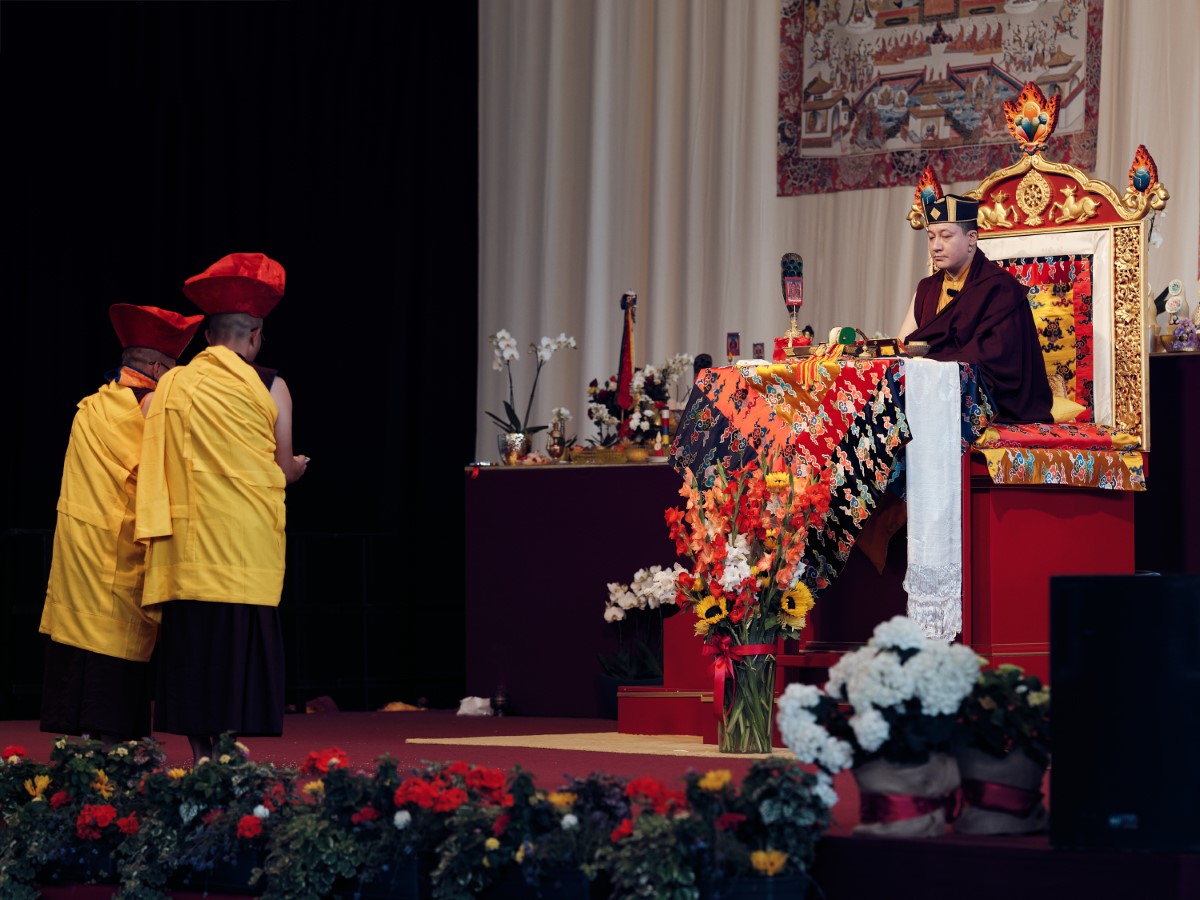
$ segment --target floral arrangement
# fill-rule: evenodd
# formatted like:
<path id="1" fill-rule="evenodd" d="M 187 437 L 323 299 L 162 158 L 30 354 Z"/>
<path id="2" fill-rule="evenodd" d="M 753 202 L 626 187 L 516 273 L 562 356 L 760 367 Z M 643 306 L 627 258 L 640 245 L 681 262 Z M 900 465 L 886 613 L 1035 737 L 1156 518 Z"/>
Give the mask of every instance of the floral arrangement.
<path id="1" fill-rule="evenodd" d="M 106 753 L 98 740 L 62 738 L 55 741 L 47 764 L 31 762 L 22 746 L 6 746 L 0 766 L 0 796 L 3 800 L 3 831 L 12 836 L 0 850 L 0 884 L 6 897 L 20 898 L 41 896 L 34 884 L 39 877 L 53 882 L 80 879 L 113 880 L 117 867 L 112 854 L 126 839 L 139 833 L 143 823 L 138 813 L 135 792 L 143 774 L 161 765 L 166 757 L 155 742 L 120 743 Z"/>
<path id="2" fill-rule="evenodd" d="M 531 774 L 517 768 L 507 783 L 507 803 L 503 805 L 474 804 L 461 806 L 452 817 L 448 837 L 439 848 L 439 862 L 433 873 L 433 896 L 439 900 L 471 900 L 487 887 L 505 881 L 534 897 L 538 886 L 569 877 L 585 878 L 583 868 L 610 840 L 611 833 L 629 813 L 629 805 L 623 795 L 624 781 L 599 774 L 573 779 L 552 792 L 538 790 Z"/>
<path id="3" fill-rule="evenodd" d="M 879 759 L 900 763 L 923 763 L 935 752 L 950 752 L 960 707 L 978 681 L 980 660 L 969 647 L 927 638 L 917 623 L 902 615 L 878 624 L 866 645 L 845 655 L 829 671 L 829 678 L 823 689 L 813 685 L 789 684 L 779 701 L 778 722 L 782 739 L 800 761 L 818 765 L 823 784 L 830 785 L 833 773 Z"/>
<path id="4" fill-rule="evenodd" d="M 503 328 L 487 338 L 494 348 L 493 371 L 506 371 L 508 384 L 508 398 L 504 403 L 504 417 L 489 411 L 485 412 L 503 432 L 533 434 L 546 429 L 548 425 L 530 425 L 529 420 L 541 370 L 557 350 L 565 348 L 576 349 L 576 339 L 563 333 L 556 338 L 542 337 L 539 344 L 529 344 L 529 352 L 536 358 L 536 369 L 523 417 L 516 413 L 512 363 L 521 358 L 515 339 Z"/>
<path id="5" fill-rule="evenodd" d="M 1172 347 L 1176 350 L 1194 350 L 1197 346 L 1197 333 L 1195 324 L 1188 318 L 1184 317 L 1177 322 L 1173 330 L 1174 342 Z"/>
<path id="6" fill-rule="evenodd" d="M 1043 766 L 1048 764 L 1051 750 L 1050 706 L 1050 691 L 1037 676 L 1027 675 L 1020 666 L 1004 664 L 997 667 L 982 669 L 974 687 L 960 708 L 960 743 L 983 751 L 994 757 L 1003 758 L 1021 749 L 1032 759 Z"/>
<path id="7" fill-rule="evenodd" d="M 636 571 L 630 584 L 612 583 L 607 584 L 609 593 L 604 612 L 604 622 L 615 624 L 618 630 L 618 650 L 612 655 L 600 655 L 599 660 L 606 675 L 621 680 L 647 679 L 662 677 L 662 621 L 679 610 L 673 602 L 676 596 L 678 576 L 686 571 L 677 562 L 671 570 L 658 565 Z"/>
<path id="8" fill-rule="evenodd" d="M 118 900 L 162 900 L 171 888 L 210 890 L 205 871 L 236 855 L 252 861 L 240 891 L 270 898 L 349 896 L 388 881 L 404 895 L 463 900 L 503 881 L 520 896 L 567 876 L 606 880 L 616 897 L 644 896 L 647 883 L 661 896 L 697 897 L 697 884 L 705 879 L 781 876 L 807 871 L 817 839 L 829 825 L 829 801 L 812 776 L 793 760 L 755 760 L 739 790 L 726 770 L 686 775 L 684 790 L 671 790 L 652 778 L 627 779 L 598 773 L 566 780 L 556 790 L 540 790 L 532 774 L 517 767 L 511 772 L 459 762 L 428 764 L 405 773 L 385 754 L 368 770 L 357 769 L 337 746 L 312 752 L 298 769 L 255 763 L 230 735 L 223 735 L 212 757 L 190 770 L 166 768 L 161 749 L 154 741 L 131 742 L 104 755 L 97 742 L 59 739 L 48 764 L 30 761 L 22 747 L 4 747 L 0 770 L 4 843 L 0 858 L 0 895 L 35 899 L 49 866 L 79 856 L 107 856 L 108 865 L 61 875 L 59 881 L 109 881 Z M 116 773 L 111 779 L 99 778 L 106 766 Z"/>
<path id="9" fill-rule="evenodd" d="M 616 375 L 611 376 L 602 384 L 594 378 L 588 386 L 588 417 L 597 427 L 599 436 L 588 440 L 592 446 L 611 447 L 621 444 L 644 445 L 663 433 L 662 411 L 668 407 L 670 399 L 670 388 L 686 372 L 691 372 L 692 356 L 685 354 L 679 354 L 670 358 L 662 367 L 648 366 L 638 369 L 632 377 L 630 388 L 632 401 L 629 407 L 623 409 L 618 401 L 618 380 Z"/>
<path id="10" fill-rule="evenodd" d="M 815 602 L 810 587 L 802 580 L 807 568 L 803 560 L 809 530 L 819 526 L 830 505 L 828 474 L 816 479 L 798 477 L 780 456 L 766 452 L 740 470 L 727 471 L 720 464 L 702 475 L 687 469 L 680 492 L 686 506 L 666 510 L 665 518 L 679 555 L 689 559 L 693 567 L 678 576 L 676 602 L 696 614 L 695 633 L 704 638 L 704 652 L 714 658 L 717 711 L 722 717 L 722 728 L 736 732 L 731 742 L 749 753 L 753 736 L 759 737 L 757 753 L 770 750 L 770 711 L 774 688 L 774 647 L 779 637 L 798 637 Z M 734 681 L 728 696 L 721 688 L 725 674 Z"/>
<path id="11" fill-rule="evenodd" d="M 813 859 L 816 843 L 830 823 L 829 804 L 816 787 L 816 778 L 793 760 L 770 758 L 753 761 L 740 790 L 734 786 L 728 769 L 688 774 L 684 791 L 672 791 L 656 778 L 630 779 L 625 790 L 633 809 L 612 833 L 610 844 L 599 851 L 589 871 L 606 875 L 614 898 L 646 897 L 645 886 L 652 885 L 658 897 L 697 898 L 702 884 L 726 884 L 739 878 L 782 877 L 806 873 Z"/>
<path id="12" fill-rule="evenodd" d="M 226 733 L 218 739 L 211 758 L 202 758 L 193 769 L 157 767 L 140 778 L 132 794 L 142 827 L 122 843 L 115 854 L 122 876 L 122 898 L 168 898 L 168 882 L 173 878 L 187 887 L 202 887 L 215 869 L 238 869 L 239 863 L 249 860 L 237 877 L 244 889 L 259 882 L 253 865 L 265 850 L 272 830 L 296 807 L 294 772 L 251 760 L 247 747 Z"/>

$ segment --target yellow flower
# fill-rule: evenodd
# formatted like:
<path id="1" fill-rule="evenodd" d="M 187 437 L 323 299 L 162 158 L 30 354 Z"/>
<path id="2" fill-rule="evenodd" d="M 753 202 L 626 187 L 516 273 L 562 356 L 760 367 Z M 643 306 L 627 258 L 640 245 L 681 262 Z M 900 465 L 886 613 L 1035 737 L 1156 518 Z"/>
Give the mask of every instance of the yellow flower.
<path id="1" fill-rule="evenodd" d="M 1027 700 L 1030 707 L 1037 707 L 1043 705 L 1049 702 L 1050 698 L 1050 694 L 1049 689 L 1044 689 L 1039 691 L 1032 691 L 1028 693 Z"/>
<path id="2" fill-rule="evenodd" d="M 773 876 L 782 870 L 788 859 L 788 855 L 782 851 L 774 850 L 760 850 L 751 852 L 751 865 L 756 871 L 769 877 Z"/>
<path id="3" fill-rule="evenodd" d="M 518 848 L 514 855 L 514 859 L 518 864 L 522 863 L 525 857 L 526 847 L 523 842 Z"/>
<path id="4" fill-rule="evenodd" d="M 786 489 L 789 483 L 789 475 L 785 472 L 774 472 L 765 475 L 765 484 L 768 490 L 773 493 L 778 493 Z"/>
<path id="5" fill-rule="evenodd" d="M 117 755 L 123 757 L 128 755 L 128 748 L 121 746 L 115 747 L 113 752 Z"/>
<path id="6" fill-rule="evenodd" d="M 106 774 L 102 769 L 98 769 L 96 773 L 96 779 L 91 785 L 92 789 L 96 791 L 102 798 L 107 799 L 111 797 L 115 792 L 115 788 L 110 784 Z"/>
<path id="7" fill-rule="evenodd" d="M 222 764 L 227 764 L 231 761 L 232 757 L 228 754 L 223 754 L 218 757 L 218 762 Z"/>
<path id="8" fill-rule="evenodd" d="M 547 794 L 547 801 L 558 810 L 569 809 L 573 806 L 577 799 L 577 794 L 570 792 L 565 792 L 555 791 Z"/>
<path id="9" fill-rule="evenodd" d="M 324 786 L 323 781 L 318 779 L 310 782 L 304 785 L 303 790 L 306 793 L 315 796 L 322 796 L 324 792 Z"/>
<path id="10" fill-rule="evenodd" d="M 804 617 L 813 609 L 815 602 L 810 590 L 804 583 L 799 583 L 785 592 L 781 600 L 781 612 L 791 619 L 800 619 L 802 627 Z"/>
<path id="11" fill-rule="evenodd" d="M 498 839 L 494 837 L 488 837 L 485 842 L 485 849 L 488 851 L 494 851 L 498 849 L 500 845 L 500 843 Z"/>
<path id="12" fill-rule="evenodd" d="M 33 799 L 40 799 L 42 795 L 51 782 L 50 776 L 44 774 L 40 774 L 35 776 L 32 780 L 25 780 L 24 787 Z"/>
<path id="13" fill-rule="evenodd" d="M 187 770 L 183 768 L 176 767 L 167 770 L 165 774 L 170 780 L 179 780 L 186 776 Z"/>
<path id="14" fill-rule="evenodd" d="M 700 635 L 707 634 L 712 625 L 727 617 L 726 599 L 722 596 L 719 600 L 709 593 L 698 602 L 696 608 L 697 621 L 695 625 L 695 634 Z"/>
<path id="15" fill-rule="evenodd" d="M 698 786 L 703 790 L 715 792 L 721 790 L 731 781 L 732 777 L 730 770 L 726 769 L 710 770 L 698 781 Z"/>

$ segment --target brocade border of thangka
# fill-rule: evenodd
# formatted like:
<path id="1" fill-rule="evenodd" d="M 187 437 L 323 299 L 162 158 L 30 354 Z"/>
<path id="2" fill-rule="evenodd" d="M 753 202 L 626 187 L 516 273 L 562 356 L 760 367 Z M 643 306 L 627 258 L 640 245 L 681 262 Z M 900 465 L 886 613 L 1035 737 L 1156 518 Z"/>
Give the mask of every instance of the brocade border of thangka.
<path id="1" fill-rule="evenodd" d="M 915 184 L 927 164 L 948 181 L 979 180 L 994 171 L 1011 165 L 1022 153 L 1009 137 L 994 143 L 933 147 L 838 156 L 803 156 L 799 150 L 803 130 L 805 80 L 804 53 L 805 14 L 815 5 L 805 0 L 784 0 L 781 8 L 777 140 L 777 196 L 785 197 Z M 1098 121 L 1102 40 L 1103 0 L 1079 0 L 1086 3 L 1087 52 L 1084 62 L 1084 115 L 1082 129 L 1074 134 L 1058 136 L 1052 140 L 1054 158 L 1090 172 L 1096 163 L 1096 125 Z"/>
<path id="2" fill-rule="evenodd" d="M 1031 448 L 1017 449 L 1008 448 L 979 450 L 984 454 L 992 480 L 996 484 L 1035 486 L 1050 485 L 1118 490 L 1144 491 L 1146 487 L 1144 472 L 1144 458 L 1141 451 L 1116 451 L 1055 450 Z"/>

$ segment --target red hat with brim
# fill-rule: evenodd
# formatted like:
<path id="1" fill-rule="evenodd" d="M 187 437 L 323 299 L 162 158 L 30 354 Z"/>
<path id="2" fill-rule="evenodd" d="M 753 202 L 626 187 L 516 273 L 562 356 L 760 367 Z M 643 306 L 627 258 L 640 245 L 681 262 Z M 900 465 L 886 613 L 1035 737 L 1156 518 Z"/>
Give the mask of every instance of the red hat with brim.
<path id="1" fill-rule="evenodd" d="M 208 315 L 243 313 L 264 319 L 284 295 L 285 271 L 280 264 L 261 253 L 235 253 L 226 256 L 210 266 L 203 272 L 186 280 L 183 287 L 184 294 Z"/>
<path id="2" fill-rule="evenodd" d="M 118 303 L 110 307 L 109 315 L 115 331 L 125 350 L 134 347 L 149 348 L 177 360 L 193 337 L 204 319 L 204 315 L 184 316 L 176 312 L 155 307 Z"/>

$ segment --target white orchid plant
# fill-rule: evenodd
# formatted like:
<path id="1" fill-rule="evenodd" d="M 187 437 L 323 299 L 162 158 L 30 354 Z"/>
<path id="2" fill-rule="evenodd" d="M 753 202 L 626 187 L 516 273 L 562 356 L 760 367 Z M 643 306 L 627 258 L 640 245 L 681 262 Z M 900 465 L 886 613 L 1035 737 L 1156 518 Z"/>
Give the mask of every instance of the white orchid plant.
<path id="1" fill-rule="evenodd" d="M 546 429 L 548 425 L 530 425 L 529 421 L 538 382 L 542 368 L 558 350 L 566 348 L 576 349 L 577 344 L 575 338 L 562 333 L 556 338 L 542 337 L 539 344 L 529 344 L 529 353 L 536 358 L 536 369 L 524 415 L 518 416 L 515 405 L 512 363 L 520 359 L 521 354 L 515 340 L 507 330 L 502 329 L 487 338 L 494 348 L 493 371 L 506 371 L 508 383 L 508 398 L 504 403 L 505 416 L 501 417 L 489 411 L 485 411 L 488 417 L 505 432 L 531 435 Z"/>

